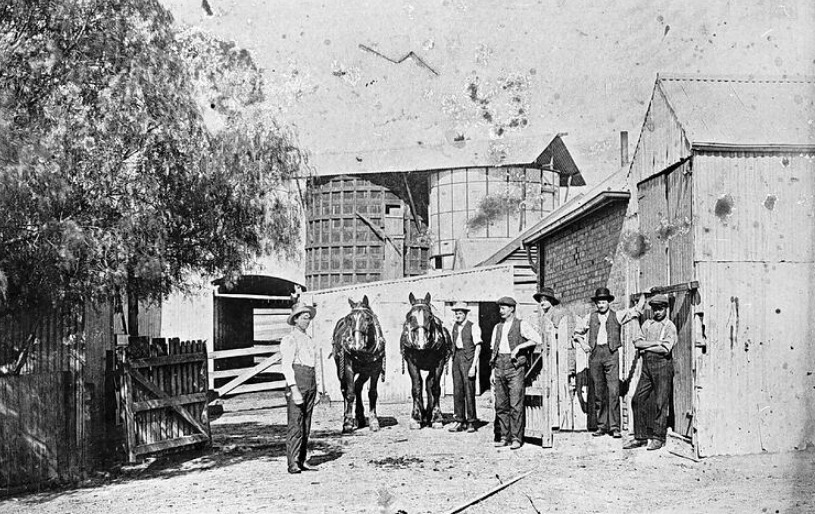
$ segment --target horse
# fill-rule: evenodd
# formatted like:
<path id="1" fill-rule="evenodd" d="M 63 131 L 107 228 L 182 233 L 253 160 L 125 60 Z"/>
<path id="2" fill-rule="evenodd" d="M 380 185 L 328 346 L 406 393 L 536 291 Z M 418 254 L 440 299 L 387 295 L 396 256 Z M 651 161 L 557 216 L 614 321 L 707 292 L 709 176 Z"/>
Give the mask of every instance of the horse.
<path id="1" fill-rule="evenodd" d="M 441 380 L 445 365 L 452 352 L 452 340 L 448 330 L 444 328 L 441 320 L 431 312 L 431 296 L 428 292 L 423 300 L 417 300 L 411 291 L 409 298 L 411 306 L 406 316 L 402 331 L 400 345 L 403 361 L 403 370 L 406 361 L 412 385 L 413 408 L 409 427 L 413 430 L 426 426 L 441 428 L 443 424 L 439 401 L 441 390 Z M 427 405 L 423 410 L 422 376 L 420 370 L 428 371 L 426 379 Z"/>
<path id="2" fill-rule="evenodd" d="M 342 433 L 348 433 L 368 425 L 371 431 L 378 431 L 380 427 L 376 413 L 377 383 L 380 376 L 384 382 L 385 362 L 385 340 L 378 319 L 371 309 L 366 294 L 359 303 L 348 299 L 352 311 L 338 321 L 333 332 L 333 352 L 344 402 L 344 413 Z M 369 402 L 369 415 L 366 421 L 361 395 L 363 386 L 370 379 L 368 398 Z M 356 417 L 352 414 L 356 400 Z"/>

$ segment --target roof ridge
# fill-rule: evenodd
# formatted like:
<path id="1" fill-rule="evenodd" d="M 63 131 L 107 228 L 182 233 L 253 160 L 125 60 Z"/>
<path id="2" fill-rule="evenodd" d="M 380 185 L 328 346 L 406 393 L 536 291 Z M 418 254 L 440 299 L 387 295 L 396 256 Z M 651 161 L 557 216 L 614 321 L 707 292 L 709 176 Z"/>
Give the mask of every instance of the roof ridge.
<path id="1" fill-rule="evenodd" d="M 718 75 L 696 74 L 674 73 L 661 73 L 657 73 L 657 81 L 687 81 L 710 82 L 758 83 L 815 83 L 815 76 L 809 75 L 758 75 L 754 74 L 736 75 Z"/>

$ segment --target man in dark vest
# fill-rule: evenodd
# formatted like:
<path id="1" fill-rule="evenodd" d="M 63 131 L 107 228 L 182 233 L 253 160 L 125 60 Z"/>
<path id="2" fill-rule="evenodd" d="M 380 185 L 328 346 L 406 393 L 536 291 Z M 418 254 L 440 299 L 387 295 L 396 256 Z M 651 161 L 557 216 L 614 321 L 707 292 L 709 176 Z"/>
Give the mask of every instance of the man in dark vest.
<path id="1" fill-rule="evenodd" d="M 637 306 L 623 311 L 616 312 L 610 309 L 610 304 L 615 298 L 606 287 L 597 288 L 592 300 L 597 311 L 591 313 L 578 325 L 573 338 L 589 356 L 589 370 L 594 386 L 598 428 L 594 436 L 609 434 L 616 438 L 621 438 L 620 421 L 619 376 L 619 349 L 622 343 L 621 336 L 621 329 L 623 325 L 640 316 L 644 306 L 645 296 L 641 296 Z"/>
<path id="2" fill-rule="evenodd" d="M 530 324 L 517 318 L 515 314 L 517 303 L 513 298 L 504 296 L 497 301 L 502 321 L 494 329 L 492 337 L 492 352 L 491 363 L 492 368 L 491 382 L 494 388 L 496 416 L 500 427 L 500 439 L 495 443 L 496 447 L 510 446 L 513 450 L 522 447 L 525 424 L 524 399 L 525 390 L 524 381 L 529 354 L 534 347 L 541 344 L 541 337 Z"/>
<path id="3" fill-rule="evenodd" d="M 449 432 L 475 432 L 477 420 L 475 401 L 475 380 L 482 342 L 481 333 L 479 326 L 466 319 L 470 310 L 466 303 L 458 302 L 451 307 L 456 319 L 451 332 L 454 345 L 452 376 L 453 374 L 454 402 L 454 424 L 449 428 Z"/>

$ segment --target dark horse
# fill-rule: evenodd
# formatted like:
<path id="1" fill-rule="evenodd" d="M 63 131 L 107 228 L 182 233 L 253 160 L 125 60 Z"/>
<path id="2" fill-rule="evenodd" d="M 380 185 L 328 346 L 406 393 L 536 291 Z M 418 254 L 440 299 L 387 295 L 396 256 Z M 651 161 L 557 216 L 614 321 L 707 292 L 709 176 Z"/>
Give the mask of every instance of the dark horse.
<path id="1" fill-rule="evenodd" d="M 377 383 L 381 375 L 384 382 L 385 360 L 385 341 L 377 318 L 370 308 L 367 295 L 359 302 L 349 301 L 352 311 L 337 322 L 333 334 L 333 352 L 345 406 L 342 432 L 347 433 L 367 425 L 361 395 L 364 383 L 369 379 L 369 414 L 367 424 L 373 432 L 379 430 L 379 423 L 376 415 Z M 356 399 L 356 417 L 352 412 Z"/>
<path id="2" fill-rule="evenodd" d="M 452 352 L 452 340 L 448 331 L 443 326 L 441 320 L 432 313 L 430 303 L 431 297 L 428 292 L 423 300 L 417 300 L 411 292 L 409 298 L 411 306 L 404 323 L 400 346 L 403 358 L 407 363 L 412 386 L 413 407 L 410 424 L 411 429 L 420 428 L 428 425 L 439 429 L 442 425 L 442 416 L 439 404 L 441 389 L 441 379 L 446 362 Z M 422 377 L 420 370 L 428 371 L 426 379 L 427 405 L 423 409 Z"/>

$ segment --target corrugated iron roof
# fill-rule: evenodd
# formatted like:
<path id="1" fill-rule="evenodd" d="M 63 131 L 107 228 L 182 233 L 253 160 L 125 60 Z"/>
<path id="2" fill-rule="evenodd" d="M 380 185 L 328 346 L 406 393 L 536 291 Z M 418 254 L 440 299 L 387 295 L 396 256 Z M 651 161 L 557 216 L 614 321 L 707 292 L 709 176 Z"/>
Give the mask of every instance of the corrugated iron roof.
<path id="1" fill-rule="evenodd" d="M 752 147 L 776 147 L 780 148 L 815 147 L 815 77 L 703 76 L 671 74 L 659 74 L 657 80 L 657 88 L 662 91 L 684 131 L 687 138 L 694 147 L 746 149 Z"/>
<path id="2" fill-rule="evenodd" d="M 585 185 L 585 181 L 560 136 L 556 134 L 542 134 L 532 137 L 508 137 L 496 140 L 469 140 L 465 138 L 458 140 L 454 138 L 449 141 L 420 141 L 408 147 L 340 152 L 326 152 L 311 154 L 309 160 L 315 176 L 322 176 L 421 171 L 475 167 L 498 166 L 525 166 L 552 169 L 559 173 L 564 187 L 571 179 L 571 185 L 578 186 Z"/>

